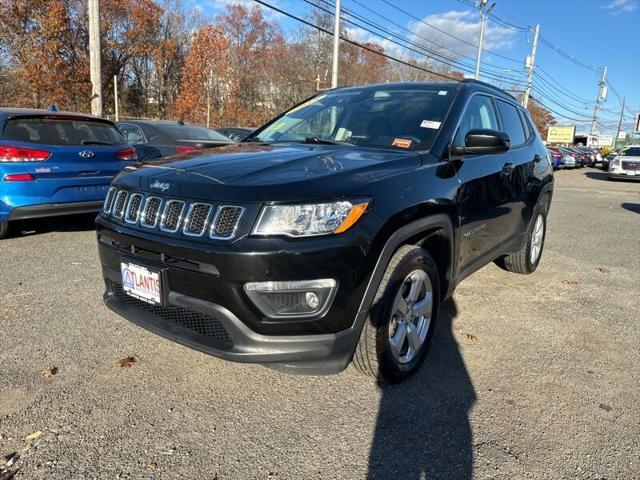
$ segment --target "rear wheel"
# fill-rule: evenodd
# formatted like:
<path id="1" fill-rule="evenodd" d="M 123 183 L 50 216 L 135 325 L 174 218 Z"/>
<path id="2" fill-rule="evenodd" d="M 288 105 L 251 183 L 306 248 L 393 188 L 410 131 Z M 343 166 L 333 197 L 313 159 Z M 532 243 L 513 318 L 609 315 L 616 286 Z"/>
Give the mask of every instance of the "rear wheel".
<path id="1" fill-rule="evenodd" d="M 536 270 L 541 258 L 546 232 L 546 209 L 543 207 L 538 209 L 535 215 L 533 225 L 528 237 L 527 243 L 522 247 L 522 249 L 514 254 L 503 257 L 498 265 L 511 272 L 523 274 L 531 274 Z"/>
<path id="2" fill-rule="evenodd" d="M 8 221 L 0 221 L 0 239 L 6 238 L 8 236 L 9 226 Z"/>
<path id="3" fill-rule="evenodd" d="M 375 298 L 372 309 L 363 328 L 353 361 L 355 368 L 365 374 L 376 376 L 389 383 L 396 383 L 413 374 L 424 362 L 432 336 L 439 308 L 440 292 L 439 278 L 436 264 L 427 251 L 417 246 L 403 246 L 394 254 L 388 266 Z"/>

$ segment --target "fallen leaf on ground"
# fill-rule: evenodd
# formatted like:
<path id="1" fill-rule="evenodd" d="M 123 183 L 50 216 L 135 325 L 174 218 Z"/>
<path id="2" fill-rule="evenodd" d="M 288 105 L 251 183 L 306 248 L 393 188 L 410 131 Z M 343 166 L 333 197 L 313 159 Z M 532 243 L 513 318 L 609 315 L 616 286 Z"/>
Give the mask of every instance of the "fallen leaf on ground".
<path id="1" fill-rule="evenodd" d="M 49 378 L 52 376 L 57 374 L 58 372 L 58 368 L 54 366 L 44 370 L 41 374 L 44 379 Z"/>
<path id="2" fill-rule="evenodd" d="M 612 409 L 612 407 L 606 404 L 601 403 L 598 407 L 607 412 L 610 412 Z"/>
<path id="3" fill-rule="evenodd" d="M 41 431 L 37 431 L 30 434 L 25 437 L 25 440 L 28 441 L 34 440 L 40 438 L 43 434 L 43 432 Z"/>
<path id="4" fill-rule="evenodd" d="M 574 285 L 578 284 L 578 282 L 574 280 L 562 280 L 562 283 L 569 285 Z"/>
<path id="5" fill-rule="evenodd" d="M 150 463 L 147 465 L 147 469 L 151 470 L 155 470 L 157 467 L 157 463 L 153 462 L 154 463 Z"/>
<path id="6" fill-rule="evenodd" d="M 479 338 L 476 336 L 472 334 L 466 334 L 467 339 L 469 344 L 475 344 L 479 343 Z"/>
<path id="7" fill-rule="evenodd" d="M 596 269 L 602 273 L 609 273 L 609 270 L 607 268 L 603 267 L 598 267 L 598 269 Z"/>
<path id="8" fill-rule="evenodd" d="M 117 361 L 117 363 L 120 367 L 125 368 L 131 368 L 136 361 L 135 357 L 131 356 L 124 358 Z"/>

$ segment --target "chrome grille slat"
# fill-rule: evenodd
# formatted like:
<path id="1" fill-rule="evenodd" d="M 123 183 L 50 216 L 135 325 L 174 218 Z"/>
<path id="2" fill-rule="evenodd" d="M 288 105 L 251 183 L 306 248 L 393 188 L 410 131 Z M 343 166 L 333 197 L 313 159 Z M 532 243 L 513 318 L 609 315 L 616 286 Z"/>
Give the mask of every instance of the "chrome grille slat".
<path id="1" fill-rule="evenodd" d="M 176 233 L 191 237 L 203 237 L 206 233 L 209 238 L 217 240 L 230 240 L 235 236 L 245 207 L 230 205 L 221 205 L 217 207 L 213 204 L 195 201 L 191 202 L 175 198 L 163 198 L 158 196 L 109 187 L 103 206 L 103 214 L 118 220 L 125 224 L 138 225 L 147 229 L 157 229 L 169 233 Z"/>
<path id="2" fill-rule="evenodd" d="M 144 227 L 149 228 L 155 228 L 158 222 L 159 213 L 162 202 L 161 198 L 154 196 L 149 196 L 145 201 L 144 207 L 142 212 L 140 224 Z"/>
<path id="3" fill-rule="evenodd" d="M 104 213 L 108 215 L 111 211 L 116 192 L 116 188 L 111 186 L 108 190 L 108 192 L 104 202 L 103 209 Z"/>
<path id="4" fill-rule="evenodd" d="M 205 233 L 212 209 L 212 205 L 204 203 L 195 202 L 190 205 L 184 222 L 183 231 L 184 235 L 200 237 Z"/>
<path id="5" fill-rule="evenodd" d="M 127 205 L 126 212 L 124 218 L 126 223 L 132 224 L 136 224 L 139 220 L 141 207 L 142 206 L 143 194 L 135 193 L 130 195 Z"/>
<path id="6" fill-rule="evenodd" d="M 227 205 L 221 205 L 217 212 L 211 227 L 210 237 L 213 239 L 227 240 L 233 238 L 236 232 L 241 217 L 244 212 L 244 208 L 242 207 Z"/>
<path id="7" fill-rule="evenodd" d="M 174 233 L 179 229 L 185 206 L 185 201 L 172 199 L 166 202 L 163 211 L 160 223 L 160 229 L 165 232 Z"/>
<path id="8" fill-rule="evenodd" d="M 113 216 L 118 219 L 122 218 L 125 209 L 128 192 L 125 190 L 120 190 L 116 196 L 112 212 Z"/>

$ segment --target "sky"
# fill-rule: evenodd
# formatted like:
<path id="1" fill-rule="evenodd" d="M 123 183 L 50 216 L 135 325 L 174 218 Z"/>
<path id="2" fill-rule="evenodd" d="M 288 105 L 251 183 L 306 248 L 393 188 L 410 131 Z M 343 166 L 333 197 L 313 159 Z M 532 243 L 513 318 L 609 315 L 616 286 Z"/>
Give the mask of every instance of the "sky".
<path id="1" fill-rule="evenodd" d="M 496 0 L 486 26 L 480 79 L 521 89 L 526 79 L 524 60 L 531 52 L 533 37 L 530 27 L 539 24 L 540 30 L 532 95 L 554 112 L 559 124 L 576 124 L 578 132 L 588 132 L 599 88 L 598 83 L 603 67 L 607 67 L 607 97 L 601 104 L 596 130 L 600 133 L 615 133 L 621 107 L 621 97 L 627 97 L 623 130 L 630 130 L 640 109 L 640 0 Z M 478 0 L 342 0 L 343 18 L 359 24 L 343 22 L 352 38 L 362 42 L 373 41 L 384 47 L 386 53 L 405 60 L 414 57 L 423 58 L 425 48 L 439 51 L 441 60 L 454 64 L 471 77 L 475 66 L 480 25 L 480 11 L 472 5 Z M 257 4 L 252 0 L 187 0 L 206 17 L 218 15 L 228 3 Z M 300 17 L 307 18 L 314 7 L 302 0 L 263 0 L 268 3 Z M 297 21 L 263 7 L 266 15 L 280 24 L 285 35 L 291 35 L 301 27 Z M 327 9 L 333 10 L 334 0 L 320 0 Z"/>

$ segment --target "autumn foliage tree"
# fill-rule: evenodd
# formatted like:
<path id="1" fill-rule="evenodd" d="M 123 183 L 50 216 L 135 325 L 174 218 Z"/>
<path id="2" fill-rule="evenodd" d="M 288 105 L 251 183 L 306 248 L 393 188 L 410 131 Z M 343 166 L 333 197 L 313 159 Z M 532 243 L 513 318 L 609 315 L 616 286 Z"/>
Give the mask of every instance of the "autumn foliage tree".
<path id="1" fill-rule="evenodd" d="M 191 46 L 186 57 L 179 88 L 179 94 L 171 110 L 172 114 L 179 118 L 199 123 L 211 124 L 211 116 L 215 114 L 216 124 L 224 114 L 224 103 L 222 99 L 226 98 L 229 87 L 227 80 L 227 71 L 229 63 L 228 46 L 227 41 L 221 31 L 210 24 L 195 32 Z"/>

